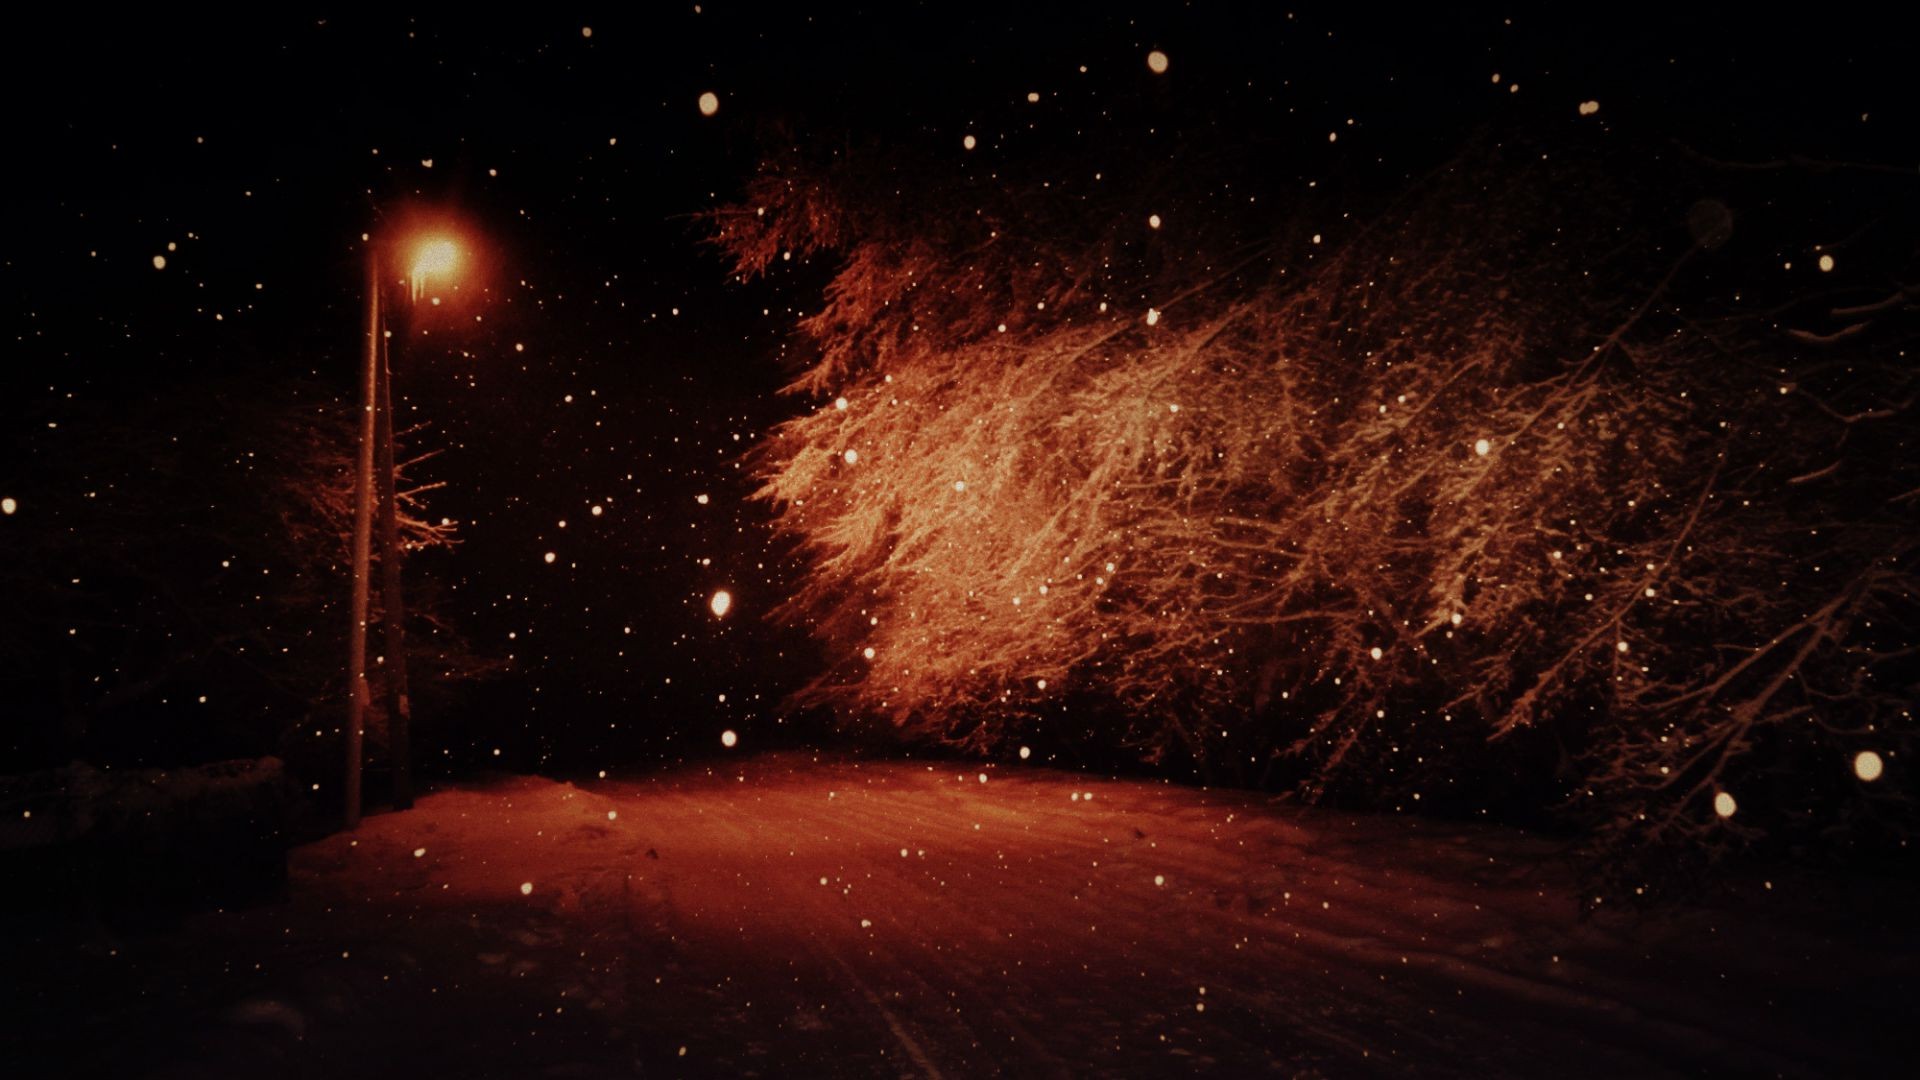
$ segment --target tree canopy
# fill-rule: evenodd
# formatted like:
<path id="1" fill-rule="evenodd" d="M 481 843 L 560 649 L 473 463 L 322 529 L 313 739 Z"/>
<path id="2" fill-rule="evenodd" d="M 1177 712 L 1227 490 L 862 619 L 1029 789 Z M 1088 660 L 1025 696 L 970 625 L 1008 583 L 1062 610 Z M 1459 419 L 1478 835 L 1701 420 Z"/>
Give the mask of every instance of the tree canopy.
<path id="1" fill-rule="evenodd" d="M 781 614 L 819 636 L 830 663 L 799 700 L 980 752 L 1085 739 L 1123 742 L 1144 757 L 1382 800 L 1459 806 L 1524 788 L 1626 841 L 1735 841 L 1879 814 L 1904 836 L 1910 804 L 1856 761 L 1904 758 L 1911 745 L 1915 614 L 1914 317 L 1912 207 L 1879 218 L 1838 252 L 1767 201 L 1806 170 L 1726 168 L 1668 148 L 1640 186 L 1605 185 L 1582 156 L 1484 143 L 1343 208 L 1329 191 L 1268 172 L 1258 155 L 1198 147 L 1099 173 L 1035 155 L 983 169 L 904 147 L 770 155 L 738 201 L 710 215 L 714 240 L 743 277 L 824 261 L 830 273 L 821 306 L 799 324 L 807 356 L 789 388 L 805 405 L 761 447 L 762 494 L 809 561 L 803 586 Z M 1837 168 L 1813 178 L 1867 192 L 1862 221 L 1914 194 L 1912 178 Z"/>

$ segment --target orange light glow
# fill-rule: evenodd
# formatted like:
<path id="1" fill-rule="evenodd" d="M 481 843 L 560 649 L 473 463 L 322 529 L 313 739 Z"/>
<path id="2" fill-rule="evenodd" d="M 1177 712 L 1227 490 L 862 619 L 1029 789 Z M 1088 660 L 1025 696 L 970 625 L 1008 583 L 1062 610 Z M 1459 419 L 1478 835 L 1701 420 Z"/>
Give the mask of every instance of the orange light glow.
<path id="1" fill-rule="evenodd" d="M 430 279 L 437 278 L 443 279 L 450 278 L 461 263 L 459 247 L 451 240 L 443 238 L 430 238 L 417 245 L 414 250 L 409 275 L 413 299 L 417 301 L 423 294 Z"/>

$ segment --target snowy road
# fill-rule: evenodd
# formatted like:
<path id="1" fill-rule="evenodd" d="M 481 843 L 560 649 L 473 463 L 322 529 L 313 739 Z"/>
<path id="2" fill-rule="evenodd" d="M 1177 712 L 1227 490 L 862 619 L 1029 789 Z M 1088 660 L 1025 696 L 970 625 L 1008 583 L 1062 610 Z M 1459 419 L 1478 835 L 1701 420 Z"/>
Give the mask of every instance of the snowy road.
<path id="1" fill-rule="evenodd" d="M 347 1069 L 455 1075 L 1065 1076 L 1070 1075 L 1499 1075 L 1818 1074 L 1865 1071 L 1911 1037 L 1900 1021 L 1913 941 L 1888 949 L 1697 912 L 1647 922 L 1579 922 L 1548 845 L 1512 833 L 1269 807 L 1258 797 L 1021 768 L 855 762 L 776 754 L 634 781 L 514 780 L 427 797 L 413 813 L 384 816 L 296 853 L 294 896 L 286 906 L 200 920 L 191 953 L 150 941 L 89 962 L 161 985 L 197 963 L 167 1076 L 257 1069 L 265 1063 L 284 1075 L 334 1075 Z"/>

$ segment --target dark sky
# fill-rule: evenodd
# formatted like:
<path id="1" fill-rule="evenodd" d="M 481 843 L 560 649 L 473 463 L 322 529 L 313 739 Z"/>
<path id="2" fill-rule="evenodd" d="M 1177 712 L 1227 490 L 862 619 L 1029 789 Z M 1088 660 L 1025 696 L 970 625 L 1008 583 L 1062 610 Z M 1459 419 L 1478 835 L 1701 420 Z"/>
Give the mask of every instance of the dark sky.
<path id="1" fill-rule="evenodd" d="M 360 293 L 359 234 L 423 213 L 461 220 L 485 249 L 484 280 L 395 352 L 405 415 L 434 422 L 441 511 L 462 521 L 466 545 L 433 570 L 459 586 L 458 610 L 483 648 L 514 654 L 519 675 L 501 694 L 532 711 L 525 749 L 536 755 L 565 731 L 766 729 L 773 695 L 805 664 L 763 617 L 785 583 L 737 455 L 795 403 L 775 396 L 796 310 L 810 306 L 819 282 L 805 274 L 745 288 L 730 284 L 690 216 L 737 192 L 771 130 L 800 141 L 915 140 L 961 157 L 961 134 L 979 132 L 988 152 L 1009 131 L 1084 139 L 1097 155 L 1098 131 L 1191 127 L 1299 141 L 1282 170 L 1394 181 L 1474 131 L 1584 123 L 1669 135 L 1723 156 L 1912 154 L 1914 96 L 1906 65 L 1879 21 L 1824 4 L 1786 21 L 1683 9 L 1430 9 L 1411 19 L 1391 5 L 1178 4 L 641 6 L 616 18 L 533 5 L 514 15 L 195 15 L 156 8 L 125 16 L 64 7 L 27 16 L 5 35 L 10 187 L 2 273 L 12 348 L 0 386 L 11 403 L 136 396 L 249 369 L 350 389 Z M 714 588 L 731 588 L 739 606 L 722 625 L 704 607 Z M 1150 48 L 1170 56 L 1165 76 L 1146 69 Z M 5 446 L 58 437 L 14 429 Z M 695 104 L 709 90 L 721 101 L 709 118 Z"/>

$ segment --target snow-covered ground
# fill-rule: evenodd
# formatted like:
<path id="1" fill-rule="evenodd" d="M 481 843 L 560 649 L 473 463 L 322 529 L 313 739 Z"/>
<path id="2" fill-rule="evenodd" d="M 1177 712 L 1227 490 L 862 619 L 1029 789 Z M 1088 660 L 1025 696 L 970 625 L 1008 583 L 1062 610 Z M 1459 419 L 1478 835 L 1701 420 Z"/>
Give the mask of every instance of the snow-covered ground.
<path id="1" fill-rule="evenodd" d="M 1578 921 L 1570 877 L 1550 843 L 1505 831 L 1274 807 L 1259 796 L 1019 768 L 783 756 L 748 757 L 646 777 L 564 783 L 521 777 L 447 790 L 296 852 L 286 904 L 196 917 L 164 933 L 31 942 L 12 950 L 10 981 L 29 990 L 2 1028 L 20 1072 L 178 1076 L 674 1076 L 1457 1075 L 1860 1074 L 1912 1059 L 1913 920 L 1890 932 L 1860 918 L 1786 919 L 1775 892 L 1769 914 L 1700 910 Z"/>

